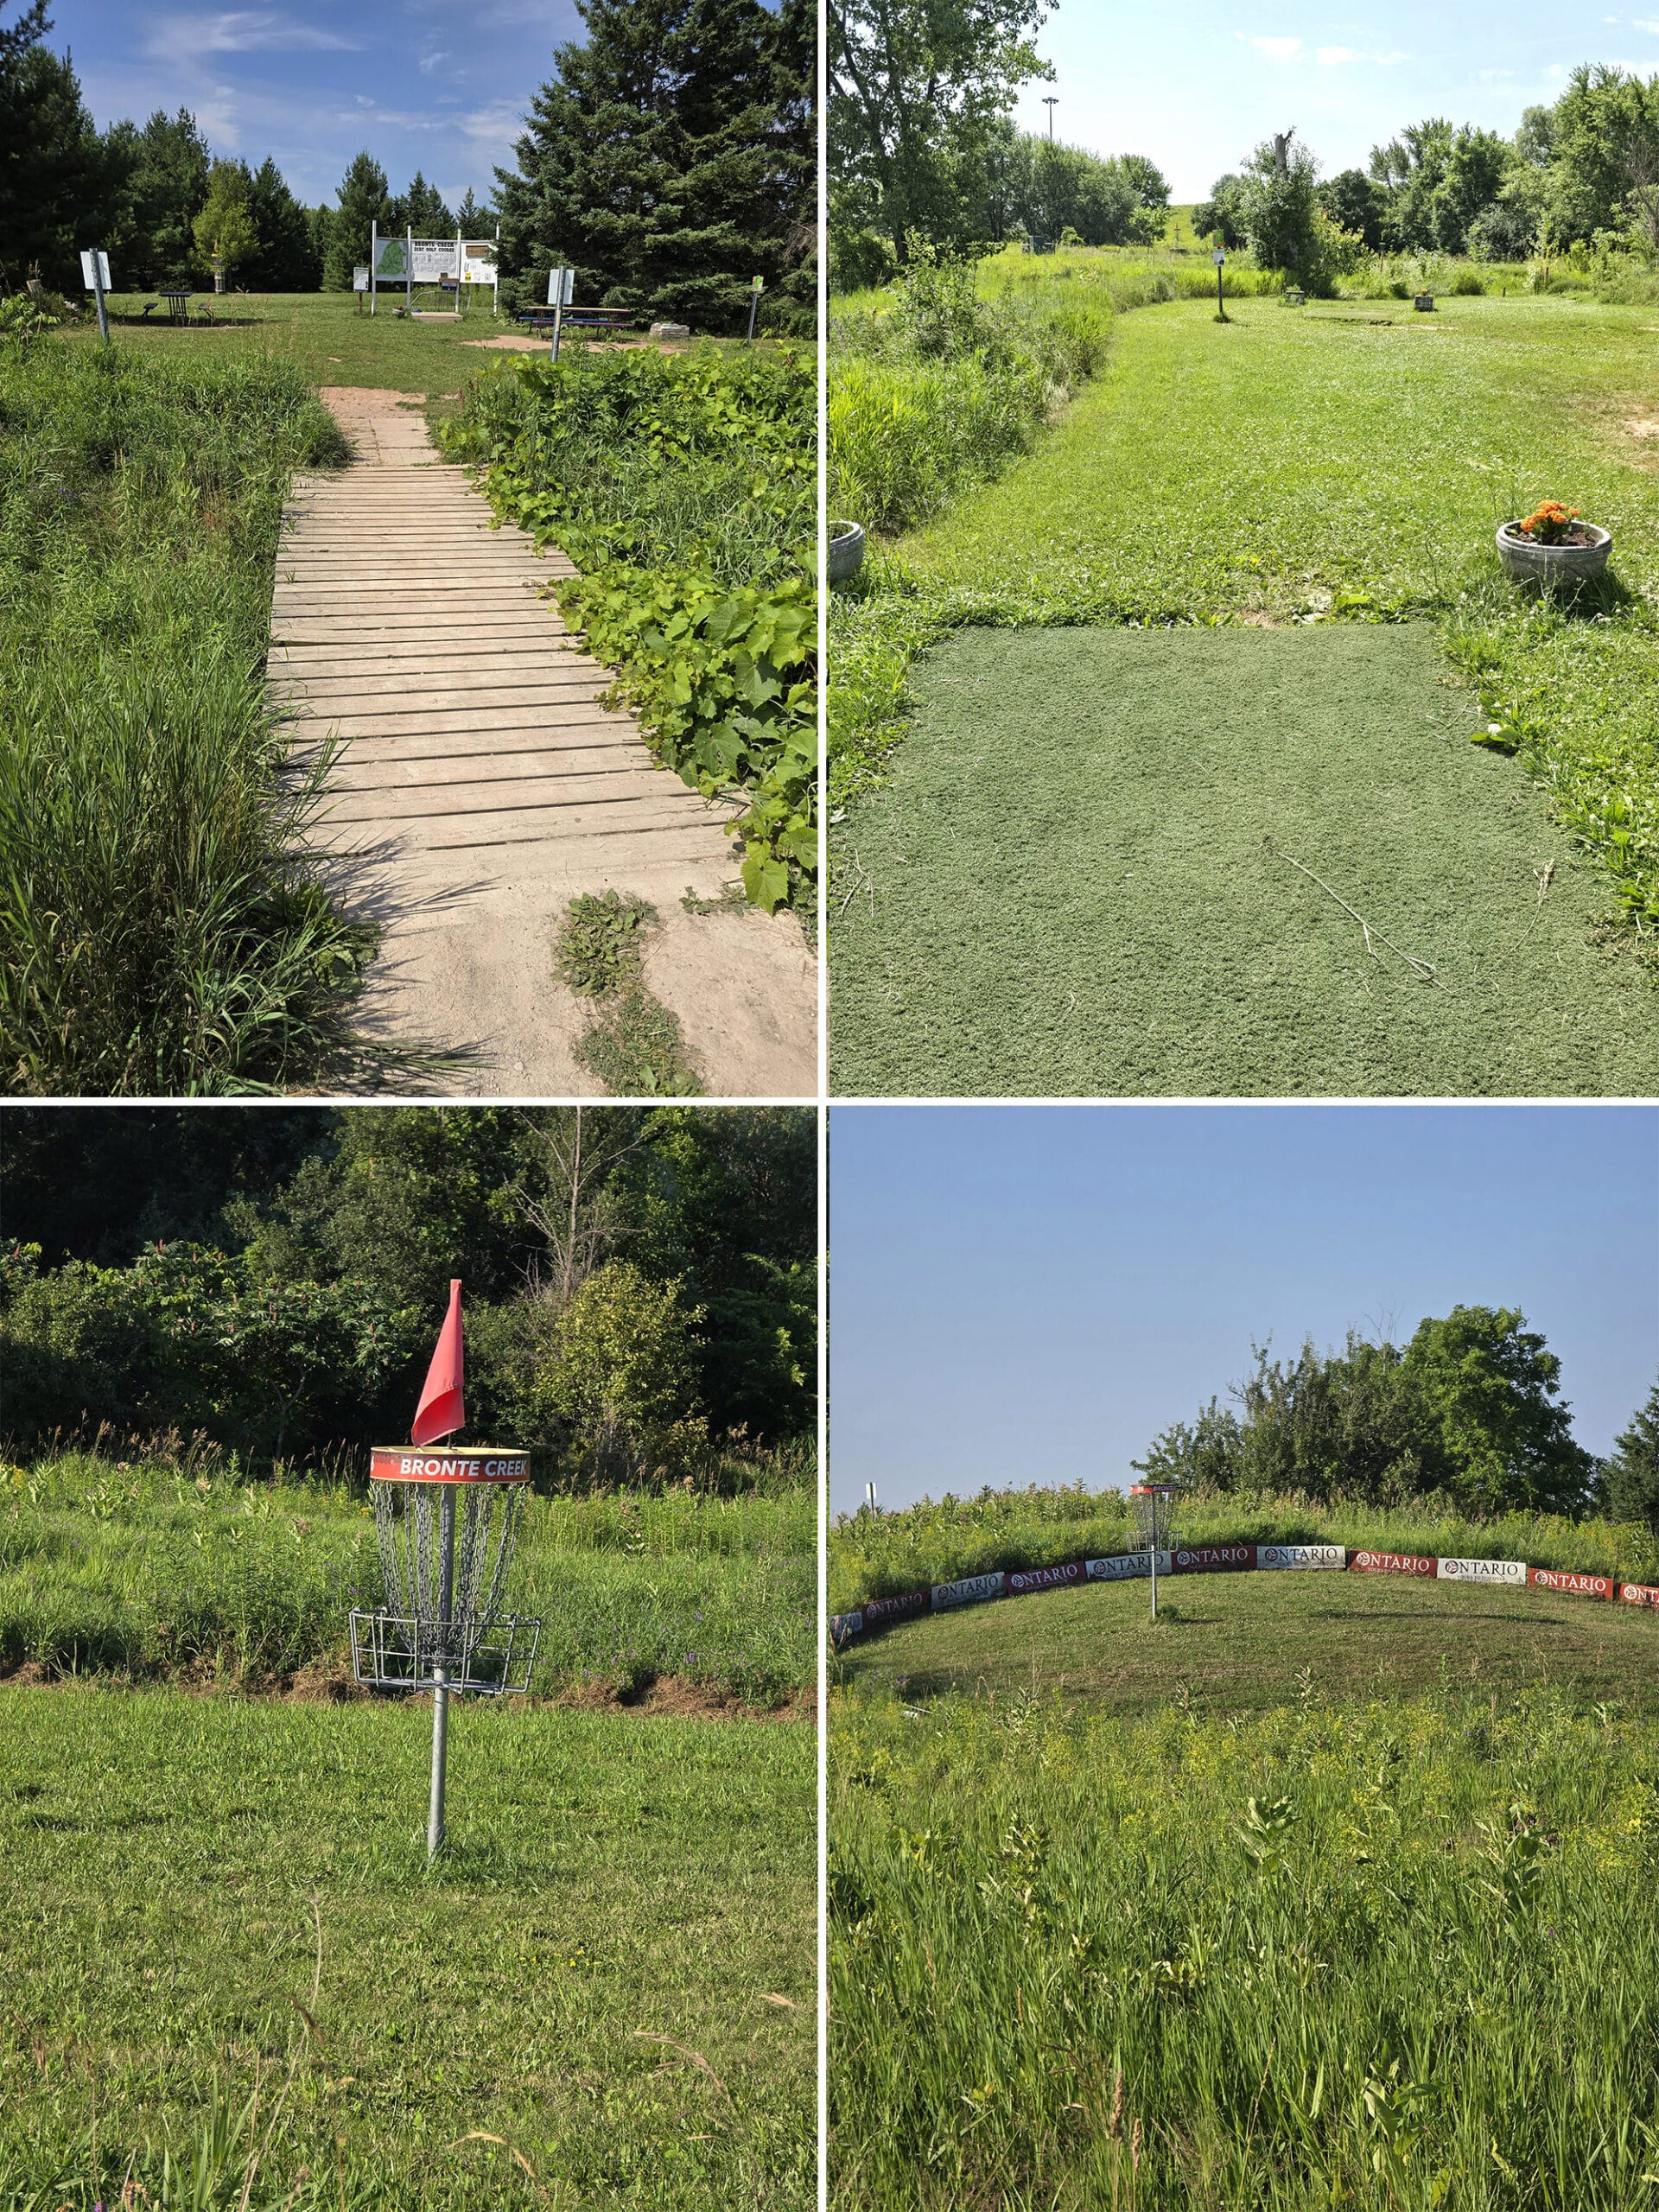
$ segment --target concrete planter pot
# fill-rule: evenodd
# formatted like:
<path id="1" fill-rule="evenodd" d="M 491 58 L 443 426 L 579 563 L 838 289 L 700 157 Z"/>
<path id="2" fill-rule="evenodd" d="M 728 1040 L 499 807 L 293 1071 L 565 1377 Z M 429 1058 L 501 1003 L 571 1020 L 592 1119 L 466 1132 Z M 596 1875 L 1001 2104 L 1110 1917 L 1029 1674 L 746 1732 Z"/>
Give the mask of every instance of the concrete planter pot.
<path id="1" fill-rule="evenodd" d="M 1414 308 L 1420 312 L 1433 312 L 1435 308 L 1434 297 L 1432 293 L 1424 292 L 1414 295 Z"/>
<path id="2" fill-rule="evenodd" d="M 1302 307 L 1305 303 L 1305 295 L 1301 289 L 1294 286 L 1287 288 L 1282 296 L 1284 304 L 1292 307 Z"/>
<path id="3" fill-rule="evenodd" d="M 1530 582 L 1548 589 L 1557 589 L 1603 575 L 1607 566 L 1612 541 L 1611 531 L 1597 524 L 1580 523 L 1576 526 L 1589 534 L 1592 543 L 1543 545 L 1518 534 L 1514 522 L 1501 524 L 1496 533 L 1497 546 L 1508 575 L 1516 582 Z"/>
<path id="4" fill-rule="evenodd" d="M 829 521 L 828 577 L 831 585 L 849 581 L 858 573 L 864 557 L 866 543 L 863 527 L 851 521 L 833 519 Z"/>

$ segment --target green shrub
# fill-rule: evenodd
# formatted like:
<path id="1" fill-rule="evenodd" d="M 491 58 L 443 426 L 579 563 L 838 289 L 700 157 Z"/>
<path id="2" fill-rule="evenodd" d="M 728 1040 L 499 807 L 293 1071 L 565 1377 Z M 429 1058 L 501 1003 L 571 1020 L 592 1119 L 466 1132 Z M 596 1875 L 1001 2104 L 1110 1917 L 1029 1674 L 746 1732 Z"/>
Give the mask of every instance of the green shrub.
<path id="1" fill-rule="evenodd" d="M 696 1400 L 696 1365 L 691 1335 L 703 1312 L 683 1306 L 678 1282 L 654 1283 L 629 1261 L 613 1259 L 591 1274 L 548 1329 L 543 1357 L 526 1395 L 543 1419 L 561 1438 L 560 1458 L 567 1477 L 587 1484 L 655 1483 L 695 1478 L 709 1452 L 708 1424 Z"/>
<path id="2" fill-rule="evenodd" d="M 786 902 L 810 910 L 816 874 L 816 377 L 809 355 L 795 350 L 731 356 L 708 347 L 684 357 L 644 352 L 493 365 L 468 381 L 459 415 L 441 429 L 441 443 L 454 458 L 482 463 L 492 505 L 543 543 L 555 537 L 586 573 L 552 588 L 562 612 L 597 657 L 619 670 L 618 697 L 636 709 L 651 749 L 706 798 L 735 794 L 745 806 L 728 827 L 743 843 L 741 873 L 747 896 L 769 912 Z"/>
<path id="3" fill-rule="evenodd" d="M 1486 287 L 1476 269 L 1465 266 L 1458 270 L 1452 278 L 1449 288 L 1452 294 L 1458 296 L 1484 296 Z"/>

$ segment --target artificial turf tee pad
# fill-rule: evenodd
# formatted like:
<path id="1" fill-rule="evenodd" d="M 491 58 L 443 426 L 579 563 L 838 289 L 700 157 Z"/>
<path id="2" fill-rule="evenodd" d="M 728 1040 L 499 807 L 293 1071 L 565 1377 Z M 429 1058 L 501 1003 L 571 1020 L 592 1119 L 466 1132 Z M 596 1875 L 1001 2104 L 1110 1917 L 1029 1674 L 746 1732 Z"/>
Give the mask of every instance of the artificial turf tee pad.
<path id="1" fill-rule="evenodd" d="M 831 1084 L 841 1095 L 1651 1095 L 1659 1086 L 1659 992 L 1627 957 L 1600 950 L 1592 934 L 1607 882 L 1546 819 L 1542 794 L 1513 760 L 1469 742 L 1478 709 L 1448 686 L 1427 625 L 1315 624 L 1292 627 L 973 629 L 957 633 L 913 671 L 918 710 L 885 789 L 857 804 L 840 833 L 830 992 Z M 1433 964 L 1429 981 L 1400 954 Z"/>

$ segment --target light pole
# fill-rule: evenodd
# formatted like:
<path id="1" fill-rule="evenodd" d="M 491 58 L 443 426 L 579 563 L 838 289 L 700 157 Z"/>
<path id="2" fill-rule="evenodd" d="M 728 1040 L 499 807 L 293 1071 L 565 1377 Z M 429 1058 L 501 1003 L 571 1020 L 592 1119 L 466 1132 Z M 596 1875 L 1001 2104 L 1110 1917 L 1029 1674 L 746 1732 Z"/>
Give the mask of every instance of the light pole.
<path id="1" fill-rule="evenodd" d="M 1044 96 L 1044 104 L 1049 111 L 1048 119 L 1049 130 L 1048 133 L 1050 143 L 1053 143 L 1053 108 L 1058 103 L 1058 96 Z"/>

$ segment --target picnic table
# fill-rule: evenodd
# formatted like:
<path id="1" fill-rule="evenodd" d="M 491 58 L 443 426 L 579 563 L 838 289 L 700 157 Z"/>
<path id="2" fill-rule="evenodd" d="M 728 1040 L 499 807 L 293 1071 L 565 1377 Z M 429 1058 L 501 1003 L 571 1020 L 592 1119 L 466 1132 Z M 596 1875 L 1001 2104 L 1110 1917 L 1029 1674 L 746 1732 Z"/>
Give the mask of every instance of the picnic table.
<path id="1" fill-rule="evenodd" d="M 556 317 L 561 315 L 563 329 L 588 328 L 604 331 L 625 329 L 638 319 L 634 310 L 619 308 L 567 307 L 561 311 L 548 306 L 518 309 L 517 318 L 536 330 L 552 328 Z"/>
<path id="2" fill-rule="evenodd" d="M 170 320 L 179 323 L 188 321 L 188 303 L 194 296 L 192 289 L 157 287 L 161 298 L 167 302 Z"/>

